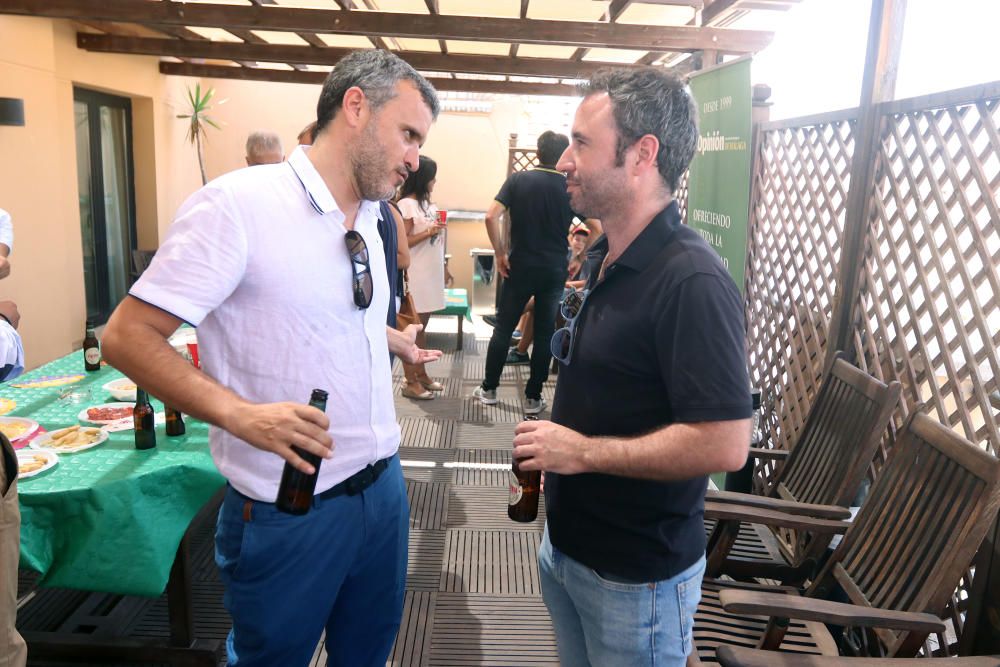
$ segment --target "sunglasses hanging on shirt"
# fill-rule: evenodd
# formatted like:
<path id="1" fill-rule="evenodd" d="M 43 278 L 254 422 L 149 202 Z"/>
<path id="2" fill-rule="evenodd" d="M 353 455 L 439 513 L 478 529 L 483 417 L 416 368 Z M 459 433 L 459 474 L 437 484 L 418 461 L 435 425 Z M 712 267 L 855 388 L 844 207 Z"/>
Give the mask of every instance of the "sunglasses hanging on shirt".
<path id="1" fill-rule="evenodd" d="M 366 244 L 360 233 L 353 230 L 346 232 L 345 241 L 351 260 L 353 279 L 353 294 L 354 302 L 358 308 L 363 309 L 368 308 L 371 303 L 373 294 L 373 281 L 369 261 L 369 255 Z"/>

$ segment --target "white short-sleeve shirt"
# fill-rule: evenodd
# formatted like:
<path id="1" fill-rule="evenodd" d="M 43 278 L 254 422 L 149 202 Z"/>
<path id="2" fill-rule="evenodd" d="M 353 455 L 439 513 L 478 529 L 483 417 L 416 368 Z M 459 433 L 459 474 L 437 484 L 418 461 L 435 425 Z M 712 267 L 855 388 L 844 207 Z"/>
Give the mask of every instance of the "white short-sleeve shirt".
<path id="1" fill-rule="evenodd" d="M 372 463 L 395 453 L 401 440 L 393 403 L 385 317 L 389 295 L 383 247 L 377 228 L 380 212 L 378 203 L 363 201 L 353 228 L 365 238 L 375 290 L 370 307 L 360 310 L 353 301 L 353 272 L 345 241 L 344 215 L 302 147 L 297 148 L 287 162 L 238 170 L 213 181 L 185 201 L 153 261 L 129 293 L 197 326 L 202 370 L 249 401 L 260 403 L 288 401 L 307 403 L 314 387 L 328 391 L 327 413 L 335 448 L 333 458 L 322 462 L 316 493 L 322 492 Z M 219 470 L 239 492 L 258 500 L 274 502 L 285 460 L 251 446 L 215 426 L 210 431 L 211 452 Z"/>
<path id="2" fill-rule="evenodd" d="M 0 243 L 7 245 L 8 249 L 12 252 L 13 248 L 14 235 L 12 219 L 10 215 L 7 211 L 0 209 Z"/>

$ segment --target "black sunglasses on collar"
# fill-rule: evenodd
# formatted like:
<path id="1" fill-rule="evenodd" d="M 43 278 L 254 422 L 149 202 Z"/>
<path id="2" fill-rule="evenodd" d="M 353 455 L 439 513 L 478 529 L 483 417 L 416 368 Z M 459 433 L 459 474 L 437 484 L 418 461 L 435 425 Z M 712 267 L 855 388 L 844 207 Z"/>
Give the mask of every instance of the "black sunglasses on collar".
<path id="1" fill-rule="evenodd" d="M 346 233 L 345 240 L 351 261 L 353 277 L 353 294 L 354 302 L 358 308 L 363 309 L 368 308 L 371 303 L 373 295 L 373 281 L 369 261 L 369 253 L 363 237 L 357 231 L 351 230 Z"/>

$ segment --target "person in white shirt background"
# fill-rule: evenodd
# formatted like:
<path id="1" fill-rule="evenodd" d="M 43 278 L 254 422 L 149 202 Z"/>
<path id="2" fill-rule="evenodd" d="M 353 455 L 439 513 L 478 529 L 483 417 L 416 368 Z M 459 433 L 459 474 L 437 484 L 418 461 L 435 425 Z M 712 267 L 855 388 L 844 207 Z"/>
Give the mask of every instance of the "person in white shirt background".
<path id="1" fill-rule="evenodd" d="M 0 435 L 0 581 L 16 582 L 18 569 L 20 518 L 16 480 L 18 472 L 16 458 L 10 442 Z M 17 331 L 20 315 L 15 302 L 3 299 L 0 303 L 0 382 L 15 378 L 24 371 L 24 355 L 21 337 Z M 15 627 L 17 600 L 17 586 L 4 586 L 0 594 L 0 665 L 7 667 L 24 667 L 27 657 L 26 646 Z M 13 229 L 11 216 L 0 208 L 0 279 L 7 277 L 11 271 L 7 258 L 13 246 Z"/>

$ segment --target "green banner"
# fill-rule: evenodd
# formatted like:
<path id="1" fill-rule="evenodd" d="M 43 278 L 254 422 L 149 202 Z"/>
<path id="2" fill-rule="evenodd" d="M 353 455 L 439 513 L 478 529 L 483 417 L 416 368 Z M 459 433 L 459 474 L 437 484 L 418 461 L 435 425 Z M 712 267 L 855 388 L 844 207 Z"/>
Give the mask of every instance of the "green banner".
<path id="1" fill-rule="evenodd" d="M 701 72 L 693 72 L 690 78 L 690 87 L 697 102 L 700 120 L 698 149 L 690 167 L 688 185 L 687 214 L 688 225 L 700 233 L 719 254 L 739 289 L 743 292 L 747 238 L 751 159 L 751 105 L 750 58 L 745 58 Z"/>

